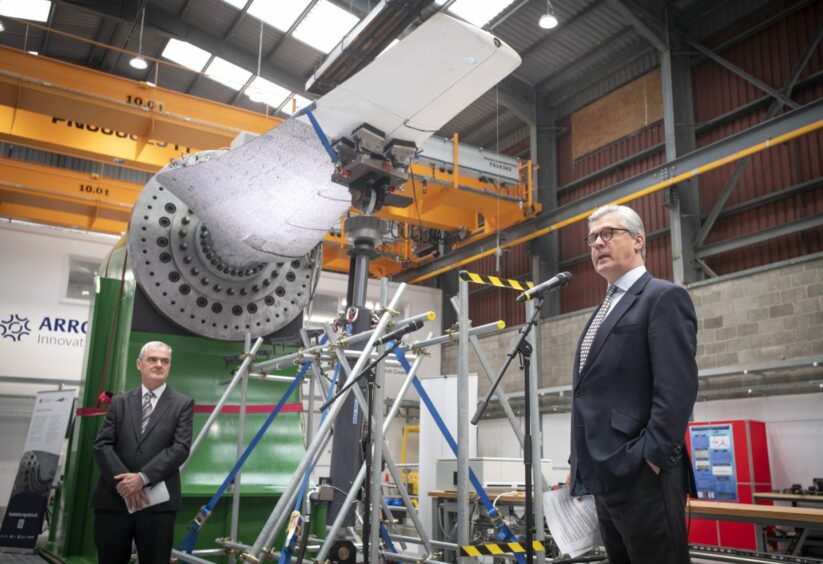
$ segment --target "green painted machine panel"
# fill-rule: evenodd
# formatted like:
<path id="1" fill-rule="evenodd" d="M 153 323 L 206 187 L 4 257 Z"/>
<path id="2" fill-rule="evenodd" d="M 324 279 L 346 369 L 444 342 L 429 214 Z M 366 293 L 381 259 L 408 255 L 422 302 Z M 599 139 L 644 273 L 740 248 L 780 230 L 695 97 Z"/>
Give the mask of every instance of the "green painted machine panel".
<path id="1" fill-rule="evenodd" d="M 161 340 L 173 348 L 169 385 L 194 399 L 197 405 L 213 405 L 217 403 L 241 361 L 242 343 L 221 342 L 195 336 L 146 333 L 131 330 L 135 287 L 122 245 L 114 248 L 108 262 L 117 267 L 116 278 L 101 277 L 99 289 L 92 306 L 83 385 L 78 407 L 96 407 L 99 387 L 117 394 L 140 384 L 135 362 L 140 348 L 146 341 Z M 238 541 L 253 543 L 304 453 L 304 442 L 300 413 L 280 413 L 242 469 L 242 493 Z M 93 459 L 92 444 L 102 421 L 101 415 L 76 418 L 71 436 L 57 530 L 51 547 L 69 562 L 94 562 L 96 553 L 92 537 L 93 513 L 87 502 L 100 474 Z M 237 458 L 237 437 L 239 414 L 222 413 L 183 474 L 183 508 L 177 515 L 175 544 L 179 544 L 186 535 L 186 526 L 222 483 Z M 215 548 L 214 538 L 230 536 L 231 489 L 224 496 L 203 528 L 197 548 Z M 288 382 L 278 383 L 249 379 L 247 405 L 276 405 L 288 387 Z M 244 447 L 249 443 L 268 416 L 268 410 L 264 413 L 246 413 Z M 325 506 L 313 506 L 312 530 L 318 536 L 325 535 Z M 205 423 L 209 413 L 195 413 L 193 439 Z M 241 390 L 239 384 L 227 401 L 227 405 L 239 406 Z M 299 389 L 287 401 L 301 403 Z M 293 376 L 297 371 L 293 368 L 276 374 Z M 278 348 L 277 356 L 291 351 Z"/>
<path id="2" fill-rule="evenodd" d="M 197 405 L 215 405 L 225 391 L 239 363 L 243 348 L 241 343 L 219 342 L 193 336 L 178 336 L 133 332 L 129 349 L 129 358 L 136 358 L 143 343 L 154 340 L 162 340 L 174 349 L 168 384 L 175 389 L 194 398 Z M 264 435 L 258 446 L 243 467 L 241 480 L 243 494 L 278 494 L 282 492 L 305 451 L 300 413 L 280 413 Z M 183 476 L 183 495 L 212 495 L 223 481 L 237 458 L 237 437 L 240 414 L 220 413 L 207 436 L 187 466 Z M 249 379 L 246 405 L 275 405 L 290 385 L 286 382 L 267 382 Z M 244 440 L 244 447 L 249 444 L 268 416 L 268 413 L 246 413 Z M 208 417 L 209 413 L 196 413 L 194 419 L 194 438 L 198 435 Z M 241 386 L 239 382 L 226 402 L 226 406 L 240 406 Z M 127 378 L 126 388 L 139 385 L 139 376 L 134 369 Z M 287 401 L 292 404 L 301 402 L 299 394 L 297 390 Z M 226 357 L 235 357 L 236 363 L 226 363 Z M 294 369 L 279 374 L 294 375 Z"/>

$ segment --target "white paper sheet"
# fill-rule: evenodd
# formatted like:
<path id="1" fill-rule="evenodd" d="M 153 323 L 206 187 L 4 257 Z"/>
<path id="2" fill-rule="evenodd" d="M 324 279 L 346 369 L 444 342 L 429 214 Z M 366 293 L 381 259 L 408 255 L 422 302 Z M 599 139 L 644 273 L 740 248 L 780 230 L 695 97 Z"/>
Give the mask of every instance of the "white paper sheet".
<path id="1" fill-rule="evenodd" d="M 545 520 L 553 537 L 561 552 L 572 557 L 578 556 L 602 544 L 593 496 L 584 496 L 580 499 L 570 495 L 570 488 L 562 488 L 545 492 L 543 498 Z"/>
<path id="2" fill-rule="evenodd" d="M 164 480 L 151 486 L 147 487 L 142 490 L 148 495 L 148 503 L 143 505 L 142 509 L 168 501 L 171 498 Z M 129 513 L 133 513 L 138 510 L 132 508 L 128 508 Z"/>

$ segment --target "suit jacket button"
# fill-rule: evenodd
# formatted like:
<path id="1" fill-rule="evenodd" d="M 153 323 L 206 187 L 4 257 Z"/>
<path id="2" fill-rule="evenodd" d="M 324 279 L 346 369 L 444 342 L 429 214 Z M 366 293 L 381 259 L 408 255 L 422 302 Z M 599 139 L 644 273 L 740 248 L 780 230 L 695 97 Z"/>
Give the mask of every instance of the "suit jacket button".
<path id="1" fill-rule="evenodd" d="M 137 450 L 136 453 L 138 456 L 142 455 L 142 451 L 141 450 Z"/>
<path id="2" fill-rule="evenodd" d="M 577 398 L 581 397 L 581 395 L 579 391 L 575 391 L 577 392 L 574 392 L 574 397 Z"/>

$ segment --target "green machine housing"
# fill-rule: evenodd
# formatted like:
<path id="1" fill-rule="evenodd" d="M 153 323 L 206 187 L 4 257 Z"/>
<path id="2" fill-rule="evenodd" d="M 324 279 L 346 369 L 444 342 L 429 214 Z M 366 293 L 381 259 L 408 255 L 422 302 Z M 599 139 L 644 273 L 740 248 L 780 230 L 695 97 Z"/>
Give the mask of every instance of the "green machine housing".
<path id="1" fill-rule="evenodd" d="M 102 392 L 120 393 L 141 383 L 134 363 L 144 342 L 158 340 L 168 343 L 174 351 L 168 385 L 194 399 L 197 405 L 216 405 L 240 362 L 244 343 L 213 340 L 191 334 L 179 328 L 156 312 L 143 295 L 134 278 L 124 237 L 113 249 L 101 266 L 91 307 L 83 377 L 78 403 L 81 408 L 106 407 L 98 398 Z M 92 534 L 94 513 L 89 507 L 90 495 L 100 475 L 92 453 L 93 443 L 103 419 L 101 415 L 83 415 L 75 418 L 72 426 L 63 482 L 55 498 L 48 552 L 67 562 L 97 562 Z M 243 467 L 240 480 L 241 499 L 236 541 L 253 544 L 305 452 L 301 412 L 281 412 Z M 239 414 L 223 412 L 219 415 L 182 475 L 183 509 L 178 513 L 175 528 L 175 546 L 186 536 L 188 524 L 222 484 L 238 457 Z M 221 548 L 214 539 L 230 537 L 232 491 L 230 487 L 200 531 L 197 549 Z M 288 383 L 248 379 L 247 406 L 276 404 L 286 390 Z M 321 538 L 325 537 L 325 504 L 312 504 L 311 534 Z M 248 444 L 269 413 L 258 412 L 245 415 L 244 446 Z M 258 355 L 288 353 L 289 345 L 264 345 Z M 208 413 L 194 413 L 194 437 L 198 436 L 208 417 Z M 240 404 L 240 385 L 225 402 L 227 406 Z M 302 403 L 298 387 L 288 403 Z M 276 374 L 293 376 L 297 370 L 291 369 Z M 280 547 L 283 531 L 278 534 L 275 547 Z M 210 558 L 217 562 L 226 561 L 226 557 Z M 294 323 L 281 332 L 294 331 Z M 299 317 L 295 320 L 298 329 L 303 320 Z"/>

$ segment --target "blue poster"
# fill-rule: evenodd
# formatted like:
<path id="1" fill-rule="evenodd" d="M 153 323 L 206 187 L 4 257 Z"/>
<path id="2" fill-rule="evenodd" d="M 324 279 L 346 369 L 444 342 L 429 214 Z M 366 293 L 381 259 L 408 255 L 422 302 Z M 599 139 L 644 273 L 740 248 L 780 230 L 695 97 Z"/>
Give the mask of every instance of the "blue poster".
<path id="1" fill-rule="evenodd" d="M 736 473 L 732 427 L 731 423 L 730 424 L 693 426 L 689 428 L 692 450 L 692 456 L 698 499 L 717 501 L 738 501 Z"/>

